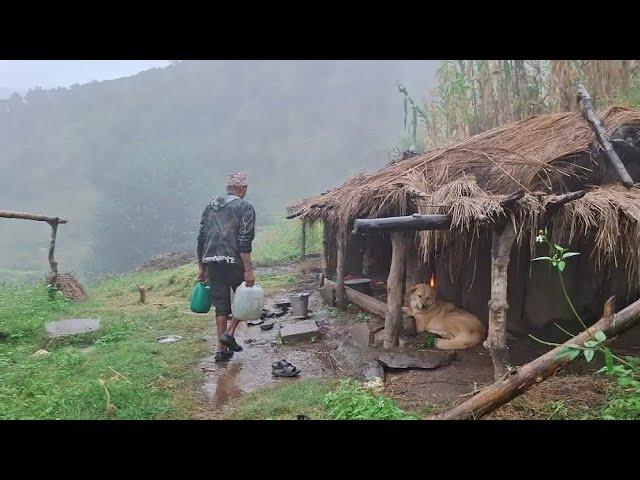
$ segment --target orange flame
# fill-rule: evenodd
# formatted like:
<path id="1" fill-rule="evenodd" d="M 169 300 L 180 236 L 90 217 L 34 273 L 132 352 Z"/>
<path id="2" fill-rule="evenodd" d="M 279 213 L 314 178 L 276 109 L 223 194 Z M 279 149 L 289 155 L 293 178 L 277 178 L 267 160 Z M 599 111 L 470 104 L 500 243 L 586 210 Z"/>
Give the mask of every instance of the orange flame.
<path id="1" fill-rule="evenodd" d="M 435 274 L 432 273 L 430 279 L 429 284 L 431 288 L 435 288 Z"/>

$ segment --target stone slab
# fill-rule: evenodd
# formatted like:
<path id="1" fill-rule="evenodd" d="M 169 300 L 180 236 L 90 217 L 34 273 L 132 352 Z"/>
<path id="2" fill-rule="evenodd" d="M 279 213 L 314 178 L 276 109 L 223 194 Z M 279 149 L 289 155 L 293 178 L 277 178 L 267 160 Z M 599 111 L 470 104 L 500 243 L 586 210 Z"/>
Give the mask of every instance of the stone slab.
<path id="1" fill-rule="evenodd" d="M 434 369 L 451 364 L 456 357 L 456 351 L 429 350 L 419 351 L 404 351 L 390 350 L 388 351 L 380 352 L 377 357 L 378 362 L 382 364 L 384 367 L 396 369 Z"/>
<path id="2" fill-rule="evenodd" d="M 368 348 L 371 344 L 373 335 L 367 323 L 363 322 L 352 327 L 349 332 L 354 342 L 361 348 Z"/>
<path id="3" fill-rule="evenodd" d="M 364 376 L 367 381 L 377 378 L 384 380 L 385 374 L 383 367 L 378 363 L 374 362 L 370 362 L 363 366 L 363 372 Z"/>
<path id="4" fill-rule="evenodd" d="M 301 321 L 289 322 L 281 326 L 280 333 L 283 343 L 288 343 L 312 338 L 320 334 L 319 328 L 314 320 L 299 320 Z"/>
<path id="5" fill-rule="evenodd" d="M 68 319 L 48 323 L 45 325 L 45 329 L 49 336 L 55 337 L 59 337 L 80 334 L 96 331 L 100 329 L 100 320 L 96 319 Z"/>

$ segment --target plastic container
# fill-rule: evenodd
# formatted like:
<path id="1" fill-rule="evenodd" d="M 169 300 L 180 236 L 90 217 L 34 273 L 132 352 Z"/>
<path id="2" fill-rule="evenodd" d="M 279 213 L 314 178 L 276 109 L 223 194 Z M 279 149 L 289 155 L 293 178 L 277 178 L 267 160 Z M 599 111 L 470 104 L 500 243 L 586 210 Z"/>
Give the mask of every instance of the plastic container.
<path id="1" fill-rule="evenodd" d="M 247 287 L 244 281 L 236 290 L 234 294 L 232 309 L 232 314 L 235 319 L 249 321 L 260 319 L 264 306 L 264 290 L 256 284 L 252 287 Z"/>
<path id="2" fill-rule="evenodd" d="M 204 282 L 198 281 L 192 290 L 190 307 L 192 312 L 197 313 L 207 313 L 210 311 L 212 302 L 211 297 L 211 293 L 210 288 L 208 284 Z"/>

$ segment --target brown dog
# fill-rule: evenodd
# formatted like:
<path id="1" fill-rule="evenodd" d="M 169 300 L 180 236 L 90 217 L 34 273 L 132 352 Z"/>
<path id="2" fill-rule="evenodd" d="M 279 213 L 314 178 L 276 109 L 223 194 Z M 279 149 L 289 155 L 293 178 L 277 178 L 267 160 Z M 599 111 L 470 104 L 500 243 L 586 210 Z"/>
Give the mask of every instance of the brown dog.
<path id="1" fill-rule="evenodd" d="M 416 328 L 416 333 L 427 332 L 433 333 L 441 337 L 435 341 L 436 348 L 445 350 L 456 349 L 465 349 L 481 343 L 485 336 L 485 329 L 477 317 L 468 312 L 460 309 L 451 303 L 438 300 L 435 290 L 429 286 L 421 283 L 410 288 L 410 307 L 403 307 L 403 312 L 415 318 Z"/>

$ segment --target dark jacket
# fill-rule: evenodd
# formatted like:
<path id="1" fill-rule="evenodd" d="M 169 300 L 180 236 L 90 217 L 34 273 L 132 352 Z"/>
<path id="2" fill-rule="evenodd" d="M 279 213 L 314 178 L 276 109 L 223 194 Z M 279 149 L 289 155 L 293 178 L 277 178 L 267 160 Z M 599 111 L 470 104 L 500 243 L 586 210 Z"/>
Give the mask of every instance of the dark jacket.
<path id="1" fill-rule="evenodd" d="M 203 263 L 242 263 L 239 253 L 250 253 L 252 249 L 252 244 L 255 234 L 255 211 L 252 205 L 239 197 L 231 194 L 215 197 L 202 213 L 197 243 L 197 250 L 198 260 Z"/>

